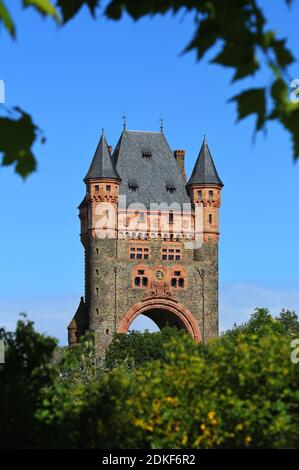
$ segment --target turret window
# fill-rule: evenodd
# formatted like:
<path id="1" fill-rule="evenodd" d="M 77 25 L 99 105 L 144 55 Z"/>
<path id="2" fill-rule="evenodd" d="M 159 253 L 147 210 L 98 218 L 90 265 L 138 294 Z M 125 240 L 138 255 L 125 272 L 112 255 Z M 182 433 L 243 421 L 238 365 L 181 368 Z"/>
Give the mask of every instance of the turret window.
<path id="1" fill-rule="evenodd" d="M 107 192 L 111 192 L 111 185 L 106 185 L 106 190 Z"/>
<path id="2" fill-rule="evenodd" d="M 213 198 L 213 190 L 209 190 L 209 198 Z"/>
<path id="3" fill-rule="evenodd" d="M 201 200 L 202 200 L 202 192 L 200 189 L 198 192 L 198 199 Z"/>
<path id="4" fill-rule="evenodd" d="M 209 223 L 212 224 L 212 214 L 209 214 Z"/>
<path id="5" fill-rule="evenodd" d="M 95 185 L 95 191 L 98 192 L 99 192 L 99 185 Z"/>

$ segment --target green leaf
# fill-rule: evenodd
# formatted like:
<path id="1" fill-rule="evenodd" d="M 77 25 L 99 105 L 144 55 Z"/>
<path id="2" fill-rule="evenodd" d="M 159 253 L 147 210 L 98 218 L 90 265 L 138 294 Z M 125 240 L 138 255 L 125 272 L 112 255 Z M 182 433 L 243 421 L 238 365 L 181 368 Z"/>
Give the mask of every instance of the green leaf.
<path id="1" fill-rule="evenodd" d="M 0 118 L 0 151 L 3 155 L 2 162 L 3 166 L 15 164 L 15 170 L 21 177 L 26 178 L 31 173 L 36 170 L 36 160 L 32 152 L 32 147 L 38 136 L 39 129 L 32 121 L 31 116 L 19 108 L 18 107 L 13 109 L 17 112 L 18 117 L 14 119 L 3 117 Z"/>
<path id="2" fill-rule="evenodd" d="M 285 69 L 286 67 L 294 62 L 294 57 L 293 55 L 288 48 L 285 47 L 286 40 L 276 40 L 272 42 L 272 47 L 274 51 L 276 58 L 277 62 L 281 68 Z"/>
<path id="3" fill-rule="evenodd" d="M 233 77 L 233 81 L 243 78 L 247 76 L 252 75 L 259 69 L 259 63 L 254 54 L 254 48 L 250 45 L 244 49 L 238 44 L 226 43 L 221 52 L 214 57 L 211 62 L 219 64 L 228 67 L 232 67 L 236 69 L 235 73 Z"/>
<path id="4" fill-rule="evenodd" d="M 31 6 L 33 7 L 44 16 L 51 16 L 57 21 L 59 20 L 59 16 L 55 8 L 52 3 L 48 0 L 23 0 L 23 6 L 26 7 Z"/>
<path id="5" fill-rule="evenodd" d="M 191 42 L 189 43 L 184 52 L 187 52 L 195 49 L 197 54 L 197 60 L 201 60 L 204 55 L 216 42 L 218 38 L 217 31 L 214 24 L 209 18 L 205 20 L 201 21 L 200 26 Z"/>
<path id="6" fill-rule="evenodd" d="M 1 0 L 0 1 L 0 24 L 2 21 L 5 27 L 11 35 L 11 36 L 15 37 L 15 27 L 9 12 L 6 7 L 3 1 Z"/>
<path id="7" fill-rule="evenodd" d="M 99 5 L 100 1 L 101 0 L 75 0 L 69 1 L 71 0 L 58 0 L 57 3 L 61 10 L 63 18 L 63 23 L 65 23 L 74 17 L 79 11 L 83 5 L 87 5 L 89 9 L 92 16 L 95 16 L 95 10 L 98 5 Z"/>
<path id="8" fill-rule="evenodd" d="M 265 88 L 256 88 L 254 89 L 250 89 L 243 92 L 242 93 L 231 98 L 230 101 L 236 101 L 238 110 L 238 120 L 244 119 L 246 117 L 252 114 L 257 114 L 256 127 L 256 131 L 260 130 L 264 126 L 266 118 L 266 99 Z"/>

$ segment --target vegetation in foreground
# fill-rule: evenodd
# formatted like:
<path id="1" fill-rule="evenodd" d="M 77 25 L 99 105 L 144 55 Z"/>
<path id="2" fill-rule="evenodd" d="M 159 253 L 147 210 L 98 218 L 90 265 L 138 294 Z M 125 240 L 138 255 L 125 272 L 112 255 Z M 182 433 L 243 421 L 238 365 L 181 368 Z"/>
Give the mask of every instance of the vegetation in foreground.
<path id="1" fill-rule="evenodd" d="M 57 340 L 35 332 L 33 323 L 24 319 L 19 321 L 15 332 L 10 333 L 0 329 L 0 338 L 6 342 L 6 363 L 0 366 L 0 431 L 2 448 L 213 448 L 299 448 L 299 365 L 291 362 L 291 340 L 299 336 L 299 323 L 295 312 L 283 311 L 275 320 L 266 309 L 256 309 L 248 323 L 234 328 L 206 346 L 195 343 L 188 335 L 167 327 L 159 333 L 133 332 L 127 335 L 117 335 L 102 362 L 95 364 L 92 337 L 85 337 L 79 346 L 72 349 L 57 348 Z"/>

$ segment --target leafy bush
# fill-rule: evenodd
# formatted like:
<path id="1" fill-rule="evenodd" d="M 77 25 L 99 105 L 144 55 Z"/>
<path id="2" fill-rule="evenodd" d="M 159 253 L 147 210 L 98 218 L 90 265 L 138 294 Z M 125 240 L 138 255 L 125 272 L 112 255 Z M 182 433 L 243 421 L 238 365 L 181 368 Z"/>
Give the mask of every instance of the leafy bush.
<path id="1" fill-rule="evenodd" d="M 163 361 L 165 358 L 165 344 L 169 342 L 170 339 L 176 338 L 180 338 L 186 334 L 186 332 L 172 327 L 167 326 L 160 331 L 153 334 L 146 330 L 144 333 L 137 331 L 132 331 L 125 335 L 123 334 L 116 334 L 106 354 L 104 365 L 107 369 L 112 369 L 121 365 L 125 365 L 128 369 L 132 369 L 141 365 L 150 360 L 154 360 L 159 359 Z"/>
<path id="2" fill-rule="evenodd" d="M 266 309 L 257 309 L 249 322 L 224 334 L 220 340 L 215 340 L 204 346 L 196 343 L 187 335 L 168 329 L 159 333 L 133 333 L 116 337 L 109 350 L 105 361 L 98 367 L 94 359 L 93 343 L 86 337 L 78 347 L 53 353 L 55 341 L 35 332 L 31 322 L 19 321 L 15 334 L 10 334 L 1 329 L 0 336 L 7 342 L 6 363 L 0 370 L 0 389 L 3 399 L 0 406 L 0 431 L 4 438 L 1 442 L 1 447 L 101 448 L 299 448 L 299 382 L 298 365 L 292 363 L 290 342 L 299 327 L 295 313 L 284 311 L 274 320 Z"/>
<path id="3" fill-rule="evenodd" d="M 0 332 L 0 338 L 5 344 L 5 364 L 0 364 L 0 423 L 1 447 L 8 448 L 38 446 L 39 442 L 39 430 L 40 424 L 34 415 L 41 405 L 41 391 L 44 387 L 53 383 L 54 372 L 49 363 L 57 343 L 55 339 L 37 333 L 34 329 L 33 323 L 24 319 L 17 322 L 16 332 L 12 333 L 7 332 L 1 327 Z"/>
<path id="4" fill-rule="evenodd" d="M 105 374 L 101 379 L 87 385 L 68 389 L 57 389 L 49 395 L 44 405 L 47 412 L 46 422 L 52 430 L 52 447 L 69 447 L 108 448 L 242 448 L 250 447 L 261 448 L 299 447 L 299 381 L 298 366 L 290 362 L 290 345 L 288 339 L 273 334 L 263 337 L 253 336 L 248 343 L 241 334 L 228 348 L 221 342 L 215 341 L 207 346 L 204 353 L 189 337 L 174 338 L 165 348 L 165 361 L 157 360 L 149 361 L 130 373 L 122 366 Z"/>

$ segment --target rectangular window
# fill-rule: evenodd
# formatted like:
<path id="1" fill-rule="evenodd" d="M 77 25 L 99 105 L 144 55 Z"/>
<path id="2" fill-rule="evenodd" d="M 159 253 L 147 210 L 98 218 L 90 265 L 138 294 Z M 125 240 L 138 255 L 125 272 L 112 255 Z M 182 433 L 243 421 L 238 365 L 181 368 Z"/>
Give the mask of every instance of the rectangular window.
<path id="1" fill-rule="evenodd" d="M 147 260 L 149 259 L 149 248 L 145 246 L 141 245 L 132 245 L 134 246 L 130 246 L 129 253 L 129 257 L 130 259 Z"/>
<path id="2" fill-rule="evenodd" d="M 209 190 L 209 198 L 213 198 L 213 190 Z"/>
<path id="3" fill-rule="evenodd" d="M 164 261 L 175 261 L 173 260 L 180 261 L 181 259 L 181 249 L 167 248 L 162 248 L 161 253 L 161 259 Z"/>
<path id="4" fill-rule="evenodd" d="M 106 190 L 107 192 L 111 192 L 111 186 L 110 185 L 106 185 Z"/>
<path id="5" fill-rule="evenodd" d="M 201 200 L 202 198 L 202 192 L 200 189 L 198 192 L 198 199 Z"/>
<path id="6" fill-rule="evenodd" d="M 98 192 L 99 192 L 99 185 L 95 185 L 95 191 Z"/>
<path id="7" fill-rule="evenodd" d="M 179 271 L 174 271 L 174 272 L 171 278 L 171 287 L 176 288 L 184 288 L 185 286 L 185 280 L 183 277 L 179 277 L 181 276 L 181 272 Z"/>
<path id="8" fill-rule="evenodd" d="M 172 224 L 174 220 L 174 214 L 173 213 L 169 213 L 169 223 Z"/>
<path id="9" fill-rule="evenodd" d="M 212 214 L 209 214 L 209 223 L 212 224 Z"/>

